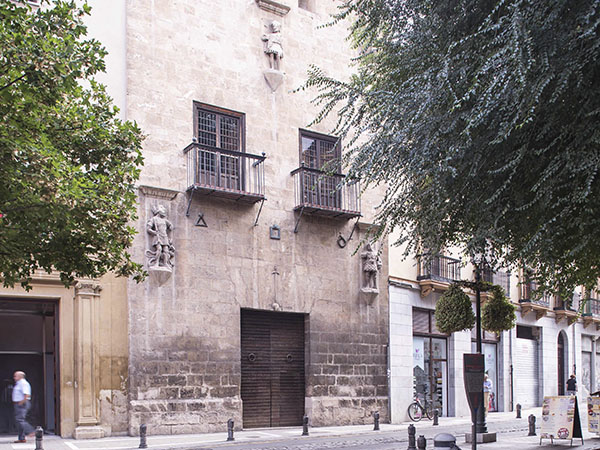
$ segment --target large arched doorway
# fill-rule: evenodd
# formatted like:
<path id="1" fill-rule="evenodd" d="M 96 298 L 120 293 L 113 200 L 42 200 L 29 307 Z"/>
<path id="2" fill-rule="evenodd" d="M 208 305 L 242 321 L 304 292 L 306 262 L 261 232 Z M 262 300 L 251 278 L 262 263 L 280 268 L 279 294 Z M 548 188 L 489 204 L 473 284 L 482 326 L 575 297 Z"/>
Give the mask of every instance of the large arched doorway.
<path id="1" fill-rule="evenodd" d="M 557 348 L 557 367 L 558 395 L 565 395 L 566 372 L 567 366 L 567 339 L 564 331 L 560 331 L 558 335 Z"/>

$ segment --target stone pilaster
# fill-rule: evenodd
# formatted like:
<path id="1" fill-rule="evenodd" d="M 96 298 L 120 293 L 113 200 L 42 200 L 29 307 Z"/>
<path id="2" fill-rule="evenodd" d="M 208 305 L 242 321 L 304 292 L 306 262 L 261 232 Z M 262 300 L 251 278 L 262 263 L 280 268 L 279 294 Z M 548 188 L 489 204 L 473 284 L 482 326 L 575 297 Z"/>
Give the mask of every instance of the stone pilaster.
<path id="1" fill-rule="evenodd" d="M 76 427 L 73 434 L 74 439 L 100 438 L 104 436 L 104 431 L 99 425 L 99 411 L 97 393 L 99 386 L 99 365 L 97 348 L 98 330 L 98 304 L 101 287 L 96 281 L 80 281 L 75 287 L 74 318 L 75 337 L 74 341 L 75 349 L 75 413 Z"/>

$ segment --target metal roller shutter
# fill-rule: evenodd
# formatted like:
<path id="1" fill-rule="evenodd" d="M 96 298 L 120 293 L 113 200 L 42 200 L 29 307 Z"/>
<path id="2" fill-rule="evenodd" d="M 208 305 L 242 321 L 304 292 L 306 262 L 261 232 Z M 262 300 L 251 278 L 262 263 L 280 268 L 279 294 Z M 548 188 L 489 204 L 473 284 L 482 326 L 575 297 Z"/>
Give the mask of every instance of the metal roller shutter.
<path id="1" fill-rule="evenodd" d="M 243 402 L 243 428 L 286 426 L 301 425 L 304 412 L 305 386 L 304 376 L 304 316 L 300 314 L 279 313 L 249 310 L 241 310 L 241 358 L 242 380 L 241 394 Z"/>
<path id="2" fill-rule="evenodd" d="M 515 388 L 514 390 L 515 404 L 520 404 L 523 408 L 540 406 L 539 395 L 539 378 L 538 341 L 529 339 L 516 338 L 516 346 L 514 354 L 514 382 Z"/>

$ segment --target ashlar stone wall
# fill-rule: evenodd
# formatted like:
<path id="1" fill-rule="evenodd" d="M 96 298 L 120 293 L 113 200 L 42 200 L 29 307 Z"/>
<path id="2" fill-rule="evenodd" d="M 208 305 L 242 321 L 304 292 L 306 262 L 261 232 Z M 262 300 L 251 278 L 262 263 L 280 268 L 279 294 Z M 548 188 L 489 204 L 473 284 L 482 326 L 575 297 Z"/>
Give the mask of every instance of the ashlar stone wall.
<path id="1" fill-rule="evenodd" d="M 346 46 L 344 25 L 318 29 L 336 9 L 335 0 L 314 2 L 312 13 L 289 0 L 290 11 L 283 17 L 264 10 L 253 1 L 184 0 L 153 2 L 129 1 L 127 10 L 128 44 L 128 118 L 136 120 L 147 135 L 144 145 L 145 166 L 140 181 L 138 231 L 133 250 L 135 260 L 145 261 L 150 239 L 145 230 L 153 205 L 163 205 L 173 226 L 174 269 L 165 280 L 151 275 L 143 284 L 129 283 L 129 432 L 136 434 L 140 423 L 146 423 L 150 434 L 223 431 L 228 418 L 233 418 L 238 428 L 242 423 L 240 340 L 240 309 L 246 308 L 287 311 L 308 314 L 306 337 L 306 411 L 314 426 L 371 422 L 374 409 L 387 421 L 387 354 L 388 333 L 387 242 L 377 242 L 383 264 L 379 276 L 380 294 L 372 300 L 362 295 L 360 252 L 354 252 L 372 219 L 381 192 L 367 191 L 362 197 L 362 218 L 346 248 L 339 248 L 337 238 L 350 235 L 356 222 L 302 216 L 295 234 L 294 189 L 290 172 L 299 166 L 299 129 L 307 127 L 318 111 L 309 103 L 315 92 L 290 92 L 304 81 L 309 64 L 317 64 L 336 77 L 348 77 L 351 53 Z M 266 200 L 255 227 L 260 204 L 248 205 L 207 197 L 186 194 L 186 166 L 182 150 L 193 138 L 193 101 L 245 113 L 247 153 L 265 153 Z M 284 73 L 283 84 L 273 93 L 263 77 L 268 65 L 261 38 L 271 20 L 281 21 L 284 56 L 280 67 Z M 269 229 L 273 224 L 281 227 L 281 240 L 269 239 Z M 334 124 L 331 120 L 313 128 L 327 134 Z M 198 214 L 203 214 L 207 227 L 195 227 Z"/>

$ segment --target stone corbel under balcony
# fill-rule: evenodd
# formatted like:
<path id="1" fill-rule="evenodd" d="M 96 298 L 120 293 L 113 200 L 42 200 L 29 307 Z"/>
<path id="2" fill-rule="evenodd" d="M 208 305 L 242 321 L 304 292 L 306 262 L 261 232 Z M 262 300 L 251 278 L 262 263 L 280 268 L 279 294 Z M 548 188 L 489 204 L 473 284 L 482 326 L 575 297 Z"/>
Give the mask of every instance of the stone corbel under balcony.
<path id="1" fill-rule="evenodd" d="M 521 310 L 521 314 L 524 315 L 530 312 L 534 312 L 536 316 L 536 321 L 547 315 L 549 310 L 547 306 L 533 302 L 525 302 L 521 301 L 520 304 Z"/>
<path id="2" fill-rule="evenodd" d="M 590 325 L 595 325 L 596 330 L 600 330 L 600 317 L 595 316 L 590 314 L 584 314 L 582 317 L 583 321 L 583 325 L 585 329 L 586 328 Z"/>
<path id="3" fill-rule="evenodd" d="M 438 292 L 442 293 L 449 289 L 450 283 L 432 279 L 424 279 L 418 281 L 421 291 L 421 298 L 425 298 L 433 292 Z"/>
<path id="4" fill-rule="evenodd" d="M 554 309 L 555 316 L 555 320 L 557 324 L 561 322 L 564 319 L 566 319 L 569 325 L 570 325 L 577 321 L 578 313 L 575 311 L 564 309 Z"/>

